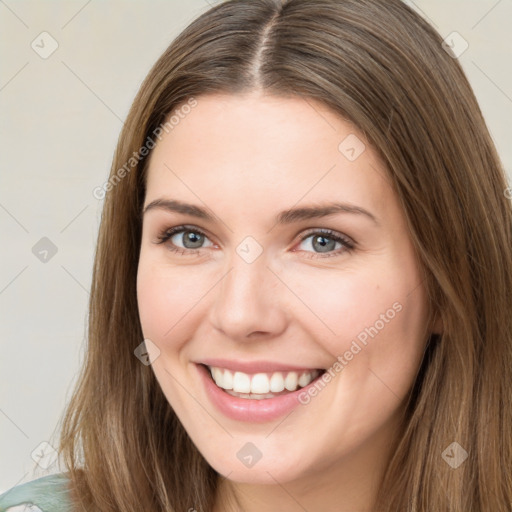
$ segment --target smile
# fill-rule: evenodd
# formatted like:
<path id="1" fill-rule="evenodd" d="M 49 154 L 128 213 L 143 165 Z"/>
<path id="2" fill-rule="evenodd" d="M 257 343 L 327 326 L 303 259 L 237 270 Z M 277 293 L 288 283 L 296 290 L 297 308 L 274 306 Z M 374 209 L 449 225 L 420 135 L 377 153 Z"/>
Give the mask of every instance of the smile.
<path id="1" fill-rule="evenodd" d="M 208 366 L 211 376 L 217 386 L 222 389 L 232 396 L 247 399 L 257 399 L 255 400 L 267 399 L 284 394 L 295 391 L 306 386 L 319 376 L 323 370 L 277 372 L 259 373 L 251 374 L 239 371 L 232 371 L 228 369 L 212 366 Z"/>
<path id="2" fill-rule="evenodd" d="M 300 394 L 307 393 L 310 387 L 315 386 L 326 371 L 321 369 L 309 369 L 247 373 L 218 366 L 212 366 L 201 363 L 195 364 L 197 371 L 208 401 L 223 415 L 237 421 L 256 423 L 274 421 L 290 413 L 294 409 L 301 405 Z"/>

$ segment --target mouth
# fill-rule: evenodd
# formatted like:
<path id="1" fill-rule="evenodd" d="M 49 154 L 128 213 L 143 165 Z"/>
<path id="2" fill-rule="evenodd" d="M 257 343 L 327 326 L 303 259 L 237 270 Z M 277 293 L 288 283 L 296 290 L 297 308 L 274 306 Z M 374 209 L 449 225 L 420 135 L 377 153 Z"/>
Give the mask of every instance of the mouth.
<path id="1" fill-rule="evenodd" d="M 227 394 L 233 397 L 250 400 L 266 400 L 293 393 L 307 386 L 322 376 L 327 371 L 324 369 L 314 369 L 295 371 L 281 371 L 250 373 L 241 372 L 215 366 L 211 366 L 204 364 L 200 364 L 206 371 L 210 378 L 216 386 Z"/>

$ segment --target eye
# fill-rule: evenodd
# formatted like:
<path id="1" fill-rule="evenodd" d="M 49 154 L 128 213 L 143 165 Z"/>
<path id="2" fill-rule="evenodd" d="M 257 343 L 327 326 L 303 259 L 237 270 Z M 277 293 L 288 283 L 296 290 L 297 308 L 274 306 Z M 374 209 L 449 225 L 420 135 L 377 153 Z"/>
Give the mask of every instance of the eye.
<path id="1" fill-rule="evenodd" d="M 169 242 L 167 245 L 170 251 L 185 255 L 193 255 L 198 253 L 200 249 L 205 248 L 201 245 L 208 239 L 205 233 L 193 226 L 177 226 L 164 231 L 158 235 L 158 244 L 163 244 Z"/>
<path id="2" fill-rule="evenodd" d="M 319 255 L 318 257 L 328 257 L 340 255 L 341 253 L 350 252 L 354 249 L 355 243 L 347 237 L 339 233 L 326 229 L 317 229 L 317 230 L 309 232 L 301 236 L 301 243 L 317 252 L 312 253 L 306 250 L 309 253 L 307 257 L 313 258 Z M 336 247 L 338 245 L 338 250 L 333 251 Z"/>
<path id="3" fill-rule="evenodd" d="M 352 251 L 355 247 L 355 243 L 349 238 L 344 235 L 328 229 L 317 229 L 311 230 L 306 234 L 302 235 L 300 245 L 305 245 L 302 251 L 306 253 L 308 258 L 337 256 L 343 253 Z M 206 234 L 200 229 L 193 226 L 181 225 L 165 230 L 159 234 L 157 244 L 166 244 L 171 251 L 179 254 L 188 256 L 197 255 L 202 249 L 215 245 L 210 242 L 210 245 L 204 246 L 204 242 L 209 240 Z M 309 249 L 313 249 L 312 253 Z"/>

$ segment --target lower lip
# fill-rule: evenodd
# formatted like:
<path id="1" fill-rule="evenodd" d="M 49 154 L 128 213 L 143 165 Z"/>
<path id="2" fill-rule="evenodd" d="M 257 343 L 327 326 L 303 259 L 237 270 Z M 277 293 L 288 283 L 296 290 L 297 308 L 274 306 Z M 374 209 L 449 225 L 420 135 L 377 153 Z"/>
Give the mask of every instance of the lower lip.
<path id="1" fill-rule="evenodd" d="M 258 400 L 256 399 L 245 399 L 232 396 L 224 391 L 216 385 L 211 376 L 209 369 L 201 364 L 196 364 L 204 384 L 208 396 L 211 401 L 225 416 L 238 421 L 257 423 L 268 422 L 279 418 L 289 413 L 296 407 L 302 403 L 297 399 L 301 393 L 308 392 L 308 388 L 314 386 L 317 380 L 321 379 L 321 374 L 309 384 L 292 392 L 272 398 Z"/>

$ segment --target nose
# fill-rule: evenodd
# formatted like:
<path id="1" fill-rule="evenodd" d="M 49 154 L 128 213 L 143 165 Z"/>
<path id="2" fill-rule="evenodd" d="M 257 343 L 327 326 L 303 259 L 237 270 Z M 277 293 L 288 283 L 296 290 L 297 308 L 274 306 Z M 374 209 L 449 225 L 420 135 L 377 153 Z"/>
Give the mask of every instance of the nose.
<path id="1" fill-rule="evenodd" d="M 214 290 L 215 296 L 210 312 L 210 320 L 215 329 L 228 338 L 242 342 L 277 337 L 286 329 L 287 317 L 284 302 L 284 294 L 286 289 L 274 272 L 269 268 L 267 259 L 262 255 L 250 264 L 244 261 L 238 254 L 234 254 L 228 272 Z"/>

